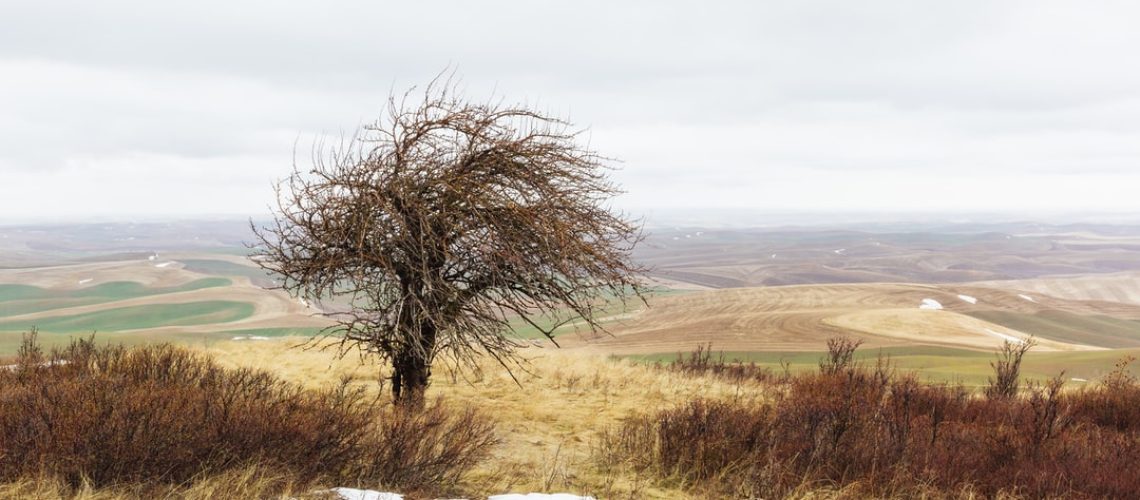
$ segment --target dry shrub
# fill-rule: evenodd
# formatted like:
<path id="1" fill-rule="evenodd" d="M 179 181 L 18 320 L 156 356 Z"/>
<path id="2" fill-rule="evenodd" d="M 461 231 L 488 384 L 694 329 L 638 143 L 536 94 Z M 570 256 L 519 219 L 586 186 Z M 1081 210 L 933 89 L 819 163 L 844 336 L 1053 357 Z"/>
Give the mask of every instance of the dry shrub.
<path id="1" fill-rule="evenodd" d="M 406 492 L 449 492 L 454 490 L 462 475 L 487 457 L 488 452 L 497 442 L 492 421 L 470 407 L 455 411 L 445 405 L 438 399 L 419 410 L 409 408 L 404 405 L 387 407 L 382 414 L 377 437 L 384 444 L 368 450 L 363 473 L 366 478 L 380 478 L 383 485 L 401 487 Z"/>
<path id="2" fill-rule="evenodd" d="M 771 369 L 757 365 L 753 362 L 745 363 L 735 360 L 728 360 L 722 350 L 714 357 L 711 344 L 697 346 L 695 350 L 687 354 L 679 353 L 673 362 L 663 365 L 657 364 L 659 368 L 688 375 L 703 375 L 714 376 L 730 382 L 757 382 L 762 383 L 780 380 L 780 376 L 776 375 Z"/>
<path id="3" fill-rule="evenodd" d="M 26 337 L 13 370 L 0 370 L 0 482 L 15 482 L 28 477 L 54 477 L 71 487 L 134 484 L 181 484 L 203 476 L 254 466 L 281 472 L 290 484 L 306 484 L 324 480 L 356 485 L 382 484 L 412 488 L 449 488 L 480 458 L 486 455 L 494 441 L 491 421 L 469 409 L 455 414 L 437 402 L 418 415 L 397 411 L 346 381 L 327 391 L 306 391 L 265 371 L 223 369 L 205 355 L 167 345 L 127 349 L 120 346 L 96 346 L 92 340 L 77 340 L 66 348 L 46 354 L 37 346 L 34 333 Z"/>
<path id="4" fill-rule="evenodd" d="M 1037 346 L 1037 341 L 1032 337 L 1022 341 L 1013 342 L 1005 340 L 997 354 L 997 359 L 990 364 L 994 371 L 994 377 L 989 379 L 989 385 L 985 392 L 986 396 L 992 399 L 1009 398 L 1017 395 L 1020 379 L 1020 366 L 1024 356 L 1032 347 Z"/>
<path id="5" fill-rule="evenodd" d="M 602 437 L 595 456 L 603 467 L 629 467 L 690 488 L 726 496 L 781 497 L 819 489 L 840 491 L 850 496 L 956 496 L 965 492 L 982 496 L 1064 497 L 1075 498 L 1129 497 L 1140 490 L 1140 477 L 1132 471 L 1140 459 L 1140 390 L 1132 380 L 1119 376 L 1096 388 L 1065 392 L 1061 376 L 1043 383 L 1027 383 L 1023 394 L 1004 397 L 977 397 L 960 386 L 923 384 L 912 374 L 895 374 L 881 363 L 867 367 L 850 360 L 851 342 L 835 342 L 819 372 L 793 376 L 781 387 L 772 387 L 772 399 L 760 405 L 747 398 L 728 402 L 690 401 L 676 408 L 634 418 Z"/>

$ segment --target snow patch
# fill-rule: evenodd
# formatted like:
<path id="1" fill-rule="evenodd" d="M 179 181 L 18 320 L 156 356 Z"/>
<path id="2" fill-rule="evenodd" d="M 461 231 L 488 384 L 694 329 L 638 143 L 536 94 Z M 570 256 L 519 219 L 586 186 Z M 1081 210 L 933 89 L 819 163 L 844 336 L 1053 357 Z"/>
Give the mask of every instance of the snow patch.
<path id="1" fill-rule="evenodd" d="M 48 361 L 40 363 L 37 366 L 43 367 L 60 366 L 69 364 L 69 360 L 56 360 L 52 361 Z M 0 365 L 0 370 L 15 371 L 21 366 L 17 364 L 12 364 L 10 365 Z"/>
<path id="2" fill-rule="evenodd" d="M 984 328 L 986 333 L 1012 343 L 1017 344 L 1021 344 L 1025 342 L 1025 340 L 1020 338 L 998 332 L 988 328 Z"/>
<path id="3" fill-rule="evenodd" d="M 88 278 L 80 280 L 78 282 L 79 285 L 83 285 L 91 282 L 94 280 L 91 278 Z"/>
<path id="4" fill-rule="evenodd" d="M 977 299 L 974 297 L 967 295 L 958 294 L 958 298 L 963 301 L 972 304 L 977 304 Z"/>
<path id="5" fill-rule="evenodd" d="M 1030 296 L 1023 294 L 1018 294 L 1018 296 L 1024 300 L 1035 303 L 1037 302 L 1035 299 Z"/>
<path id="6" fill-rule="evenodd" d="M 942 304 L 936 300 L 929 298 L 924 298 L 922 302 L 919 306 L 919 309 L 930 310 L 939 310 L 943 309 Z"/>
<path id="7" fill-rule="evenodd" d="M 148 258 L 149 261 L 154 261 L 157 259 L 157 255 L 150 255 Z"/>
<path id="8" fill-rule="evenodd" d="M 771 259 L 775 259 L 777 256 L 777 254 L 772 254 L 771 257 Z"/>
<path id="9" fill-rule="evenodd" d="M 160 263 L 155 265 L 156 268 L 164 268 L 176 263 L 173 261 L 169 261 L 167 262 Z"/>
<path id="10" fill-rule="evenodd" d="M 838 255 L 844 255 L 844 254 L 846 251 L 845 247 L 840 249 L 834 250 L 834 253 Z"/>
<path id="11" fill-rule="evenodd" d="M 595 498 L 590 496 L 581 496 L 565 493 L 546 494 L 536 493 L 530 493 L 526 494 L 506 494 L 489 496 L 488 500 L 574 500 L 595 500 Z"/>
<path id="12" fill-rule="evenodd" d="M 397 493 L 383 492 L 372 490 L 366 490 L 342 487 L 339 487 L 328 490 L 338 495 L 343 500 L 403 500 L 403 496 Z"/>

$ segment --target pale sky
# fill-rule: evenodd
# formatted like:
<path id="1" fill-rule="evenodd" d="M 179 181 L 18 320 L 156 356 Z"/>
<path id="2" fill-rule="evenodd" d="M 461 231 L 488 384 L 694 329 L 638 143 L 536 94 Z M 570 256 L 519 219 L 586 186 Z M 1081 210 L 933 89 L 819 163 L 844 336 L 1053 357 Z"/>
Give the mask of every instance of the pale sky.
<path id="1" fill-rule="evenodd" d="M 101 216 L 224 214 L 255 216 L 266 213 L 274 180 L 289 174 L 295 143 L 303 154 L 322 135 L 338 136 L 378 117 L 389 92 L 425 82 L 449 66 L 461 76 L 472 100 L 494 96 L 564 116 L 589 131 L 590 146 L 621 161 L 616 177 L 628 192 L 617 203 L 630 209 L 712 207 L 789 211 L 1020 211 L 1140 211 L 1140 3 L 1132 1 L 748 1 L 734 2 L 356 1 L 1 1 L 0 6 L 0 221 Z"/>

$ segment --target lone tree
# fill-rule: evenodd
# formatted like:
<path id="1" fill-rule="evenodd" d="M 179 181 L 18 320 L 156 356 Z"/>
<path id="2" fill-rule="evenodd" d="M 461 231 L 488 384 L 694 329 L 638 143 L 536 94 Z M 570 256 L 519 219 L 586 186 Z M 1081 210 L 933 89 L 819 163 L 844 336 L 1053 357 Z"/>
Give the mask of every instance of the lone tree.
<path id="1" fill-rule="evenodd" d="M 514 323 L 527 323 L 554 341 L 554 329 L 571 322 L 598 333 L 602 308 L 608 300 L 643 299 L 642 269 L 629 256 L 641 236 L 639 227 L 607 205 L 620 191 L 608 177 L 607 160 L 585 146 L 567 121 L 520 106 L 466 101 L 449 81 L 436 80 L 422 92 L 390 97 L 383 117 L 337 147 L 315 147 L 312 169 L 297 169 L 277 186 L 277 208 L 272 224 L 254 230 L 260 242 L 256 259 L 264 269 L 281 275 L 281 287 L 295 297 L 341 305 L 340 312 L 325 313 L 337 322 L 325 332 L 340 335 L 341 354 L 354 345 L 392 365 L 391 390 L 396 402 L 420 404 L 437 357 L 454 369 L 473 368 L 480 353 L 489 354 L 509 371 L 520 361 L 515 350 L 526 343 L 507 334 Z"/>

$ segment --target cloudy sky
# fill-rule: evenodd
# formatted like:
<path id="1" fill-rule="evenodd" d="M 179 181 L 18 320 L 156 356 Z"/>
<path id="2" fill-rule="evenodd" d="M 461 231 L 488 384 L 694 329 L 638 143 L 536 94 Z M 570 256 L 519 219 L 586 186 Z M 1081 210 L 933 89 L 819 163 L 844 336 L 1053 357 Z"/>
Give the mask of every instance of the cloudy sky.
<path id="1" fill-rule="evenodd" d="M 618 203 L 634 210 L 698 207 L 745 208 L 776 211 L 872 211 L 904 213 L 927 211 L 1140 211 L 1140 2 L 964 1 L 785 1 L 698 2 L 380 1 L 40 1 L 0 3 L 0 220 L 108 216 L 266 213 L 273 181 L 289 173 L 295 143 L 304 152 L 321 135 L 337 136 L 378 117 L 389 92 L 424 82 L 448 66 L 457 69 L 472 99 L 495 95 L 564 116 L 588 130 L 592 147 L 622 161 L 616 177 L 628 192 Z"/>

